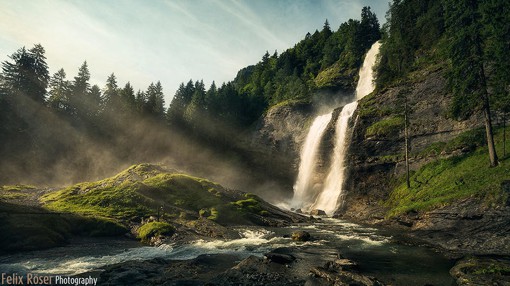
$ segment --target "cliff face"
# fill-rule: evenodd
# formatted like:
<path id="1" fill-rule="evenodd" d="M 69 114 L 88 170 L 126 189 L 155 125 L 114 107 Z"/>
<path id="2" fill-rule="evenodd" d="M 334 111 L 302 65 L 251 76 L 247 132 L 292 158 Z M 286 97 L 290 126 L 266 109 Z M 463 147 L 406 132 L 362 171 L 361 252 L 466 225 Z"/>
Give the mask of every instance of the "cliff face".
<path id="1" fill-rule="evenodd" d="M 300 163 L 301 148 L 305 141 L 311 125 L 317 114 L 326 114 L 326 108 L 319 110 L 314 104 L 304 103 L 293 103 L 272 107 L 263 118 L 261 118 L 252 136 L 251 148 L 258 152 L 260 160 L 264 160 L 266 166 L 270 166 L 278 176 L 287 178 L 287 183 L 284 189 L 286 190 L 284 196 L 288 197 L 292 195 L 292 187 L 297 177 Z M 330 165 L 331 155 L 331 151 L 334 147 L 335 136 L 334 131 L 337 118 L 341 108 L 336 108 L 332 113 L 332 118 L 325 130 L 317 157 L 318 162 L 316 168 L 315 180 L 319 185 L 326 175 Z M 329 110 L 333 106 L 338 106 L 338 103 L 333 100 L 327 104 Z"/>
<path id="2" fill-rule="evenodd" d="M 348 179 L 345 183 L 345 202 L 337 212 L 339 216 L 366 223 L 387 225 L 401 229 L 416 239 L 456 253 L 493 254 L 510 254 L 510 199 L 504 204 L 504 198 L 498 202 L 488 204 L 484 198 L 491 190 L 479 190 L 479 195 L 472 195 L 450 200 L 447 204 L 431 207 L 418 211 L 408 211 L 388 218 L 388 203 L 396 198 L 389 196 L 405 177 L 405 146 L 402 91 L 406 89 L 408 107 L 410 146 L 410 171 L 417 171 L 425 164 L 452 157 L 463 158 L 463 154 L 472 155 L 474 150 L 460 145 L 450 149 L 433 152 L 435 146 L 441 142 L 455 142 L 461 133 L 483 126 L 483 119 L 478 114 L 460 122 L 446 117 L 451 99 L 446 91 L 446 83 L 442 71 L 438 69 L 417 75 L 409 86 L 398 86 L 375 93 L 362 100 L 352 122 L 353 130 L 347 159 L 349 162 Z M 461 177 L 459 190 L 450 190 L 452 197 L 457 192 L 474 187 L 465 184 Z M 400 116 L 402 120 L 394 120 Z"/>
<path id="3" fill-rule="evenodd" d="M 345 186 L 346 192 L 346 198 L 344 206 L 339 212 L 346 216 L 364 220 L 378 220 L 383 218 L 385 209 L 381 208 L 379 202 L 387 199 L 392 187 L 398 178 L 405 174 L 405 143 L 403 119 L 404 109 L 403 93 L 406 88 L 409 121 L 410 153 L 410 170 L 416 170 L 425 164 L 437 159 L 446 157 L 463 152 L 463 150 L 454 150 L 450 153 L 435 154 L 431 155 L 423 152 L 431 145 L 438 142 L 447 142 L 465 131 L 482 126 L 483 122 L 478 115 L 463 121 L 457 121 L 447 117 L 447 112 L 451 99 L 446 90 L 446 81 L 443 76 L 442 70 L 438 69 L 417 74 L 411 85 L 403 86 L 398 86 L 377 92 L 361 100 L 358 108 L 354 116 L 352 138 L 350 142 L 348 160 L 350 164 L 348 179 Z"/>

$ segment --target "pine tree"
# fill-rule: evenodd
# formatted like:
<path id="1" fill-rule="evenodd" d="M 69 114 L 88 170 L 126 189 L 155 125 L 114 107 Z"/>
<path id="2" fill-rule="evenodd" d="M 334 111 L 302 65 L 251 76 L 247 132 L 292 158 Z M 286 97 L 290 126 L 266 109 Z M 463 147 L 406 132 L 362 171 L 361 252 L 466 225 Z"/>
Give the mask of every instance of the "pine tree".
<path id="1" fill-rule="evenodd" d="M 162 119 L 164 117 L 165 111 L 164 105 L 165 101 L 164 100 L 164 96 L 161 84 L 159 80 L 156 84 L 151 83 L 148 88 L 146 93 L 147 99 L 147 108 L 148 112 L 156 118 Z"/>
<path id="2" fill-rule="evenodd" d="M 120 114 L 121 106 L 121 102 L 116 77 L 113 72 L 107 79 L 103 94 L 102 103 L 103 101 L 103 112 L 110 116 L 115 117 Z"/>
<path id="3" fill-rule="evenodd" d="M 485 65 L 486 61 L 483 46 L 484 39 L 481 33 L 482 29 L 480 13 L 480 4 L 479 0 L 445 0 L 446 21 L 448 42 L 447 53 L 450 60 L 449 73 L 450 85 L 454 95 L 452 109 L 452 114 L 456 117 L 466 117 L 480 110 L 484 113 L 484 119 L 490 163 L 491 166 L 498 166 L 498 159 L 494 142 L 491 112 Z"/>
<path id="4" fill-rule="evenodd" d="M 124 115 L 128 115 L 131 111 L 132 112 L 136 110 L 136 100 L 134 90 L 130 83 L 131 82 L 127 82 L 125 86 L 120 91 L 120 95 L 122 106 L 121 105 L 122 112 Z"/>
<path id="5" fill-rule="evenodd" d="M 191 79 L 187 84 L 181 83 L 173 98 L 167 111 L 167 119 L 170 125 L 178 126 L 183 127 L 185 124 L 184 117 L 184 113 L 188 106 L 191 102 L 193 96 L 194 90 L 194 84 Z"/>
<path id="6" fill-rule="evenodd" d="M 503 157 L 506 157 L 506 129 L 508 117 L 510 110 L 510 60 L 510 26 L 510 1 L 486 0 L 481 5 L 482 15 L 482 19 L 484 26 L 484 36 L 487 38 L 485 48 L 487 58 L 492 69 L 492 74 L 489 80 L 492 90 L 493 95 L 492 100 L 494 109 L 500 112 L 501 116 L 500 119 L 503 125 Z"/>
<path id="7" fill-rule="evenodd" d="M 58 71 L 50 78 L 49 85 L 50 90 L 49 92 L 48 105 L 53 109 L 60 112 L 67 112 L 69 109 L 69 94 L 71 90 L 71 84 L 66 78 L 66 74 L 63 68 Z"/>
<path id="8" fill-rule="evenodd" d="M 72 91 L 69 97 L 69 113 L 75 117 L 75 121 L 80 122 L 86 120 L 86 114 L 89 113 L 87 109 L 88 94 L 89 92 L 90 86 L 89 82 L 90 78 L 90 74 L 86 60 L 80 67 L 77 75 L 74 79 L 71 90 Z"/>
<path id="9" fill-rule="evenodd" d="M 10 57 L 13 62 L 6 61 L 2 63 L 3 79 L 3 88 L 6 93 L 19 99 L 21 97 L 32 100 L 38 103 L 42 103 L 45 101 L 46 91 L 49 80 L 49 75 L 48 68 L 44 54 L 45 53 L 44 48 L 38 44 L 28 51 L 24 47 L 20 49 Z"/>
<path id="10" fill-rule="evenodd" d="M 137 94 L 136 92 L 135 103 L 135 109 L 138 113 L 138 114 L 142 115 L 146 113 L 145 107 L 146 103 L 146 96 L 144 92 L 140 90 L 138 90 Z"/>

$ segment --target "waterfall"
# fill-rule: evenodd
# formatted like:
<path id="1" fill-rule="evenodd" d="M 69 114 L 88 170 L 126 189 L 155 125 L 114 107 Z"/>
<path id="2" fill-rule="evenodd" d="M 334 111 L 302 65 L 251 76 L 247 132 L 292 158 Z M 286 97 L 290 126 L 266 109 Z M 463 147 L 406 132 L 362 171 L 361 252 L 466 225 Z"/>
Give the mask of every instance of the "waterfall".
<path id="1" fill-rule="evenodd" d="M 332 113 L 327 114 L 316 117 L 310 128 L 301 151 L 299 171 L 297 180 L 294 189 L 293 205 L 297 207 L 301 207 L 303 203 L 306 203 L 310 201 L 314 194 L 314 181 L 313 177 L 315 173 L 315 169 L 317 161 L 317 153 L 318 153 L 322 137 L 332 117 Z"/>
<path id="2" fill-rule="evenodd" d="M 375 42 L 372 46 L 366 55 L 362 66 L 359 72 L 359 78 L 358 83 L 356 89 L 356 100 L 359 100 L 373 91 L 375 87 L 373 83 L 374 77 L 373 72 L 373 68 L 375 64 L 377 56 L 379 52 L 380 42 Z"/>
<path id="3" fill-rule="evenodd" d="M 342 187 L 344 180 L 344 161 L 346 145 L 346 138 L 349 120 L 356 109 L 357 105 L 357 100 L 344 106 L 337 120 L 335 130 L 335 146 L 333 152 L 331 167 L 325 181 L 323 189 L 311 207 L 311 209 L 320 209 L 325 211 L 329 215 L 333 214 L 337 207 L 339 198 L 340 198 Z"/>
<path id="4" fill-rule="evenodd" d="M 293 205 L 309 206 L 309 210 L 314 209 L 319 209 L 325 211 L 328 215 L 332 215 L 341 203 L 342 189 L 345 173 L 345 157 L 347 149 L 348 127 L 349 121 L 357 107 L 359 100 L 374 90 L 373 79 L 374 81 L 373 69 L 380 46 L 380 42 L 375 42 L 366 55 L 362 66 L 359 72 L 359 80 L 356 88 L 355 101 L 348 104 L 343 107 L 337 120 L 335 128 L 335 145 L 332 156 L 331 165 L 322 190 L 316 191 L 311 186 L 315 168 L 316 160 L 316 156 L 324 130 L 317 135 L 317 130 L 312 130 L 320 116 L 316 118 L 308 134 L 302 151 L 298 178 L 294 190 Z M 305 150 L 310 156 L 314 155 L 306 161 L 304 160 Z M 323 123 L 325 129 L 330 119 Z M 308 173 L 302 175 L 302 170 Z M 307 148 L 315 148 L 315 150 L 310 150 Z M 313 141 L 314 146 L 308 141 Z M 310 138 L 313 136 L 318 136 L 315 138 Z"/>

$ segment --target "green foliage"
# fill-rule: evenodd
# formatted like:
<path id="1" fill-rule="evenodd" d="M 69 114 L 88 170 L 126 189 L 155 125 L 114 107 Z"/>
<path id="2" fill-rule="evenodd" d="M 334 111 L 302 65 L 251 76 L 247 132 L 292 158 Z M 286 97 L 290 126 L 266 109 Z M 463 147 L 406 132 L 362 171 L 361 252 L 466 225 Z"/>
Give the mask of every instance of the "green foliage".
<path id="1" fill-rule="evenodd" d="M 376 122 L 367 128 L 365 133 L 365 137 L 370 137 L 375 136 L 380 137 L 387 138 L 398 135 L 403 129 L 404 125 L 404 119 L 401 117 L 394 116 L 392 117 L 386 118 Z"/>
<path id="2" fill-rule="evenodd" d="M 175 228 L 171 225 L 167 223 L 163 222 L 150 222 L 143 225 L 138 229 L 138 233 L 137 237 L 143 241 L 143 242 L 147 242 L 153 237 L 162 235 L 165 236 L 169 236 L 175 233 Z"/>
<path id="3" fill-rule="evenodd" d="M 500 166 L 491 168 L 485 154 L 487 147 L 482 147 L 467 155 L 445 159 L 440 159 L 424 166 L 411 176 L 411 188 L 407 189 L 405 181 L 394 189 L 385 204 L 390 207 L 389 216 L 393 216 L 412 211 L 420 211 L 433 209 L 467 197 L 474 197 L 488 204 L 499 204 L 507 199 L 502 192 L 500 185 L 502 181 L 507 179 L 510 171 L 508 160 L 502 161 Z M 471 134 L 462 135 L 446 144 L 450 148 L 459 148 L 465 144 L 468 146 L 481 141 L 476 131 Z M 502 143 L 496 147 L 502 149 Z M 498 138 L 502 135 L 498 134 Z"/>
<path id="4" fill-rule="evenodd" d="M 202 86 L 196 94 L 197 86 L 181 84 L 170 106 L 167 117 L 172 124 L 187 126 L 194 130 L 205 121 L 212 122 L 217 125 L 224 125 L 244 128 L 252 124 L 269 108 L 282 102 L 293 101 L 311 101 L 311 96 L 317 89 L 346 90 L 352 90 L 355 85 L 357 71 L 361 65 L 362 57 L 372 44 L 380 38 L 379 23 L 376 16 L 368 7 L 363 7 L 361 15 L 361 21 L 351 20 L 341 25 L 337 32 L 332 32 L 327 20 L 321 31 L 316 31 L 312 34 L 308 33 L 303 40 L 280 55 L 276 52 L 271 55 L 267 51 L 258 64 L 241 69 L 234 80 L 219 87 L 213 86 L 205 93 Z M 204 134 L 202 129 L 199 133 Z"/>
<path id="5" fill-rule="evenodd" d="M 377 70 L 376 86 L 380 89 L 389 86 L 406 76 L 415 69 L 422 68 L 440 61 L 436 56 L 438 44 L 442 38 L 444 33 L 444 28 L 443 7 L 441 1 L 429 0 L 396 0 L 391 3 L 387 16 L 387 22 L 383 26 L 382 46 L 380 50 L 379 63 Z"/>

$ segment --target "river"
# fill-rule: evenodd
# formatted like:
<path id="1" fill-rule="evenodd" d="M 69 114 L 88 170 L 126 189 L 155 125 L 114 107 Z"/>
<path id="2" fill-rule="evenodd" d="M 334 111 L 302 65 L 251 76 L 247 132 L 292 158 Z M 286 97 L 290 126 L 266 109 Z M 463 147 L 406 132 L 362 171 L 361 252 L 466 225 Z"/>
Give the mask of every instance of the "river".
<path id="1" fill-rule="evenodd" d="M 291 247 L 295 249 L 294 255 L 299 259 L 293 265 L 302 269 L 302 274 L 306 275 L 311 267 L 320 266 L 337 258 L 338 254 L 357 262 L 360 270 L 363 274 L 376 277 L 387 284 L 398 285 L 452 285 L 453 281 L 448 272 L 454 263 L 428 248 L 398 243 L 391 234 L 384 231 L 330 218 L 324 218 L 316 223 L 295 225 L 285 228 L 255 227 L 238 229 L 242 238 L 231 240 L 196 240 L 186 244 L 164 245 L 157 247 L 144 246 L 134 241 L 125 239 L 82 239 L 74 241 L 67 246 L 40 251 L 36 251 L 0 256 L 0 273 L 29 273 L 63 275 L 75 275 L 96 270 L 108 265 L 135 260 L 145 260 L 155 258 L 162 258 L 174 260 L 181 260 L 194 258 L 201 254 L 233 254 L 243 258 L 252 255 L 260 256 L 276 248 L 283 247 Z M 295 230 L 307 230 L 312 236 L 313 240 L 308 242 L 296 242 L 287 237 Z"/>

